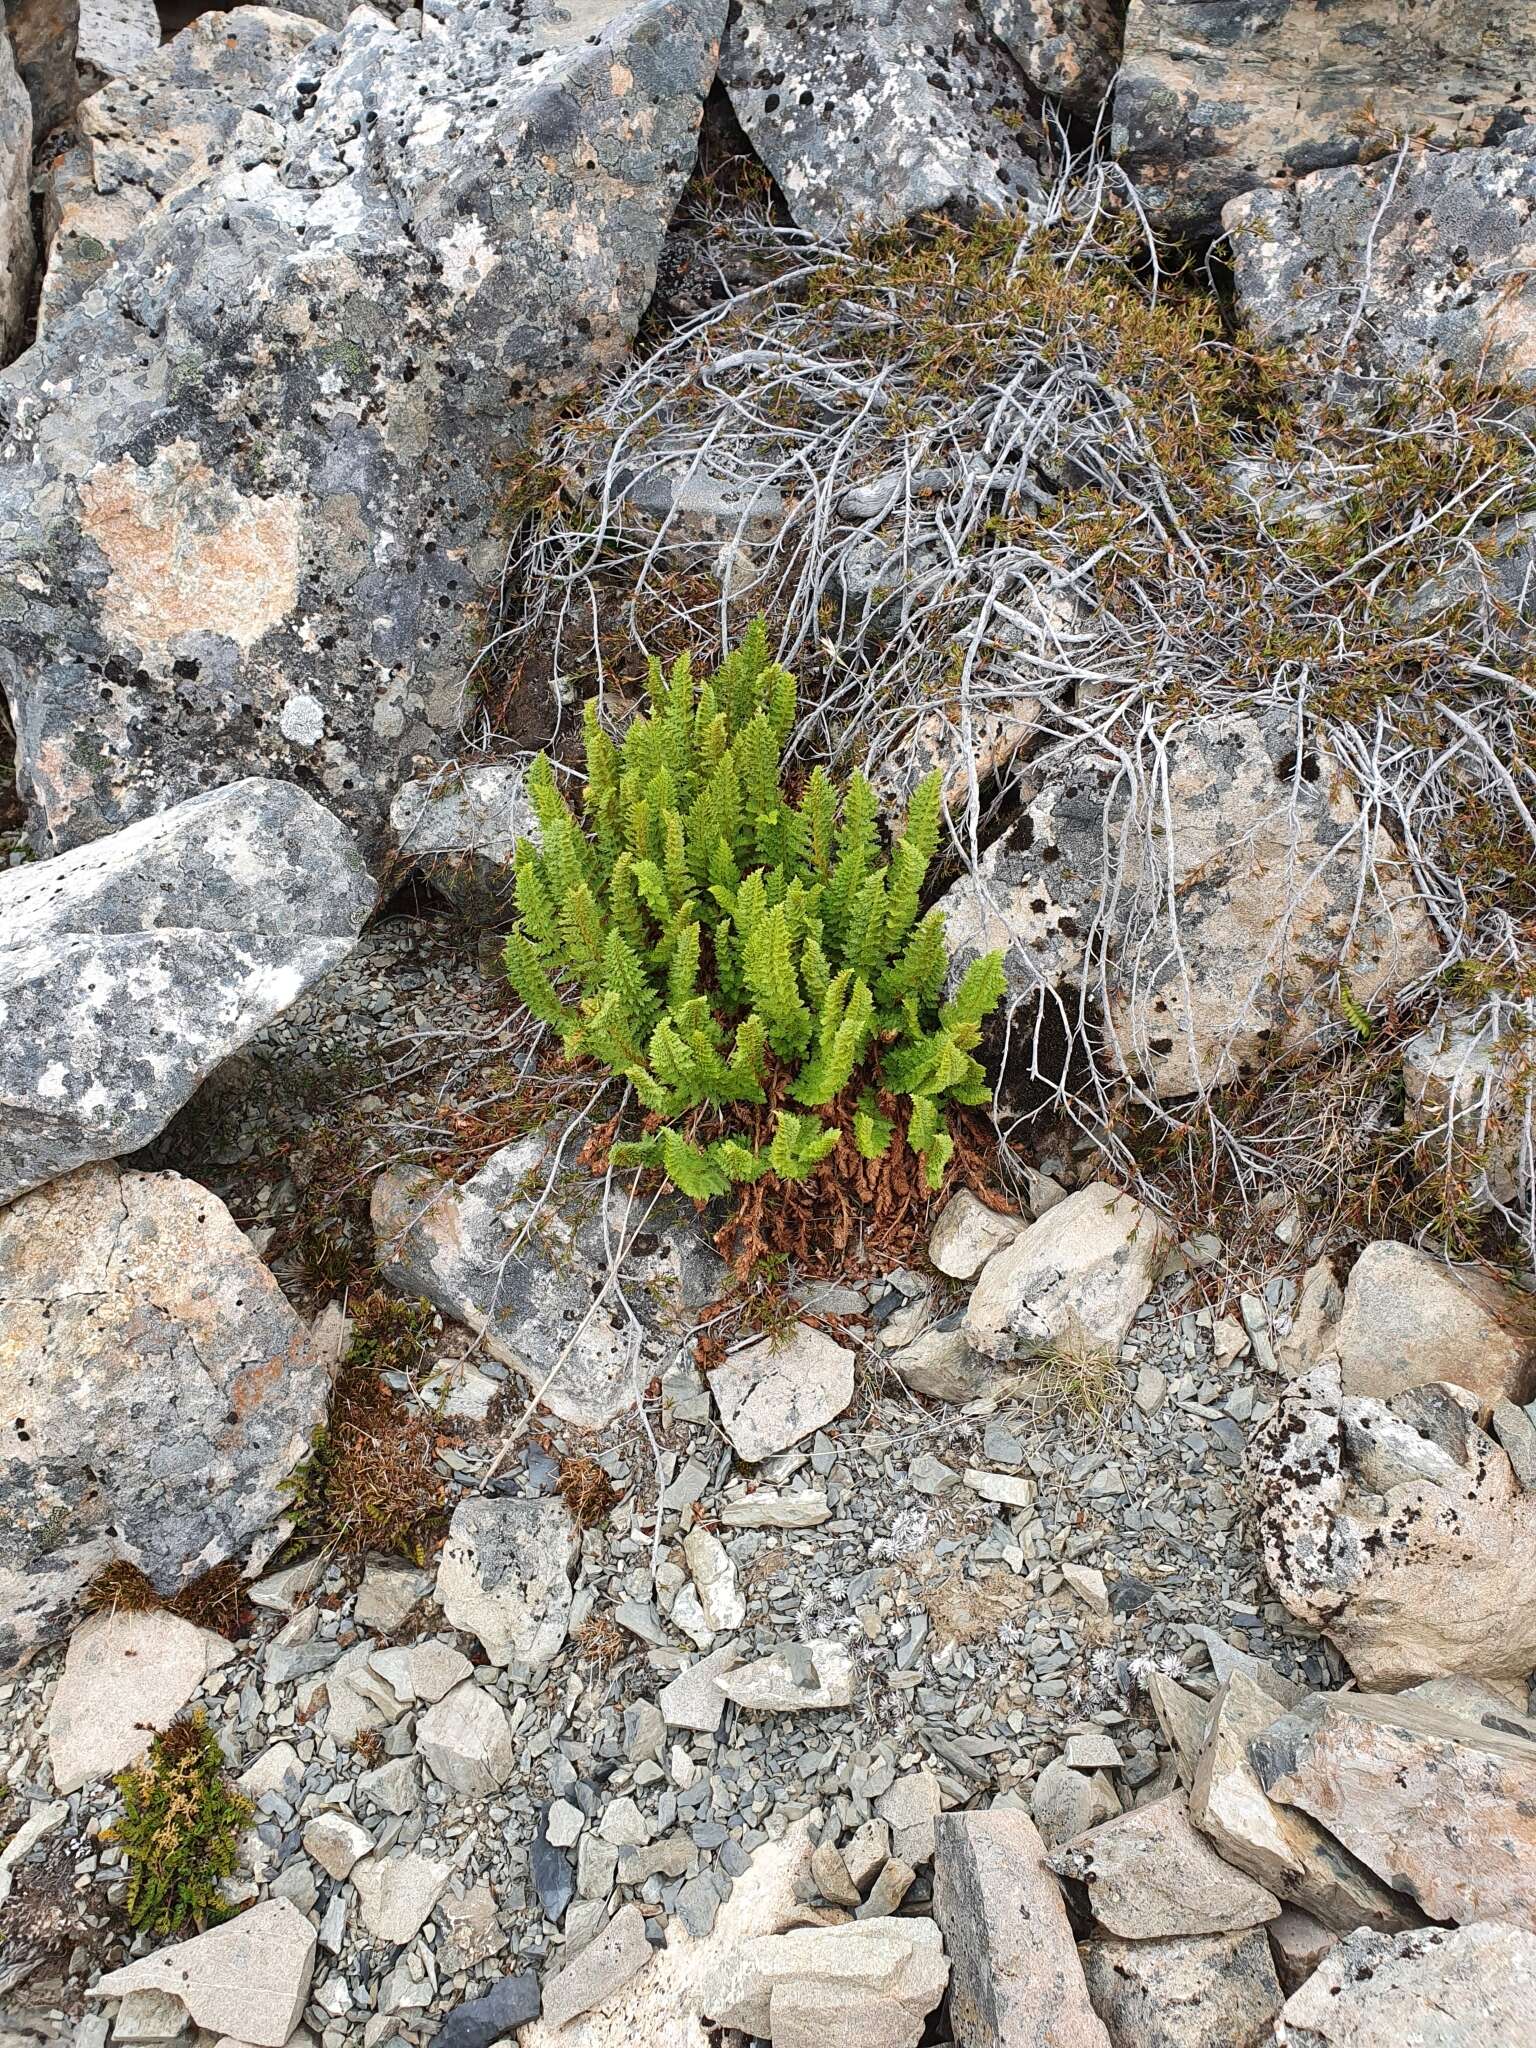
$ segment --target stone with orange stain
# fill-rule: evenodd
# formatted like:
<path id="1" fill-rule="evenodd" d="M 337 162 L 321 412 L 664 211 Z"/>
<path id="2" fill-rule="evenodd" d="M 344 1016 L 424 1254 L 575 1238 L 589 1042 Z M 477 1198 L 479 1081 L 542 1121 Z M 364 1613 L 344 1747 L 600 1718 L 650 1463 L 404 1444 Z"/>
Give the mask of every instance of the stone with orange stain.
<path id="1" fill-rule="evenodd" d="M 81 1590 L 114 1557 L 136 1563 L 166 1595 L 243 1549 L 282 1508 L 278 1487 L 304 1455 L 325 1411 L 330 1381 L 325 1356 L 221 1201 L 176 1173 L 121 1172 L 115 1165 L 89 1165 L 0 1211 L 0 1409 L 7 1421 L 0 1457 L 0 1669 L 69 1629 Z"/>

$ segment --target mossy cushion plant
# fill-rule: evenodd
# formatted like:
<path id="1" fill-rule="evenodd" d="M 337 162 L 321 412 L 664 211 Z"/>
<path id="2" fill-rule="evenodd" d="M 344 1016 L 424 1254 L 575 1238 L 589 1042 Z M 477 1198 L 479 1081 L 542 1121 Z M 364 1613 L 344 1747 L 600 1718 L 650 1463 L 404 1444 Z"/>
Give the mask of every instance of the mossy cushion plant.
<path id="1" fill-rule="evenodd" d="M 990 1092 L 974 1048 L 1005 987 L 1000 953 L 975 961 L 946 1002 L 949 967 L 942 913 L 919 914 L 921 889 L 939 840 L 941 795 L 937 773 L 914 792 L 902 833 L 884 854 L 873 786 L 856 773 L 841 794 L 818 766 L 795 802 L 786 791 L 782 758 L 797 712 L 794 677 L 770 659 L 761 621 L 710 680 L 697 680 L 685 656 L 665 675 L 651 664 L 651 703 L 615 744 L 589 703 L 585 728 L 587 774 L 579 822 L 542 755 L 528 777 L 539 834 L 515 847 L 516 921 L 504 955 L 513 987 L 531 1011 L 556 1030 L 567 1053 L 595 1058 L 628 1082 L 647 1116 L 646 1134 L 612 1148 L 616 1164 L 656 1167 L 695 1200 L 768 1176 L 801 1181 L 833 1152 L 845 1127 L 865 1159 L 882 1159 L 898 1137 L 922 1158 L 927 1186 L 938 1189 L 953 1148 L 947 1107 L 986 1103 Z"/>
<path id="2" fill-rule="evenodd" d="M 249 1803 L 229 1784 L 219 1743 L 199 1711 L 176 1720 L 152 1741 L 146 1762 L 119 1775 L 116 1781 L 125 1813 L 109 1832 L 128 1865 L 126 1906 L 131 1925 L 158 1937 L 176 1934 L 189 1926 L 200 1932 L 228 1917 L 233 1910 L 222 1894 L 221 1881 L 237 1868 L 239 1834 L 253 1816 Z"/>

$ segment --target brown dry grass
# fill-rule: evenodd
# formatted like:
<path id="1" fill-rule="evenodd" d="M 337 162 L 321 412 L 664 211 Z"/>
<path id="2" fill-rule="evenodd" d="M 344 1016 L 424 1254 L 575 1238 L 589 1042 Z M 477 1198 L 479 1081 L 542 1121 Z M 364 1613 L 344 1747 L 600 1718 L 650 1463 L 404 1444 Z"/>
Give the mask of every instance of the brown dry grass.
<path id="1" fill-rule="evenodd" d="M 602 1466 L 592 1457 L 574 1454 L 561 1460 L 558 1482 L 558 1490 L 577 1527 L 583 1530 L 593 1528 L 603 1521 L 618 1502 L 620 1495 Z"/>

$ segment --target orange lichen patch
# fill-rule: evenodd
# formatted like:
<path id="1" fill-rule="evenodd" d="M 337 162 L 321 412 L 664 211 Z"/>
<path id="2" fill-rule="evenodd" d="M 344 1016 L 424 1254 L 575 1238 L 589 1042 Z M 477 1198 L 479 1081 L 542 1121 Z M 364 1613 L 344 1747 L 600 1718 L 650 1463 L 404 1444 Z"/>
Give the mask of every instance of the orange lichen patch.
<path id="1" fill-rule="evenodd" d="M 104 554 L 110 571 L 101 602 L 106 630 L 146 651 L 164 648 L 194 632 L 219 635 L 246 649 L 295 611 L 300 560 L 300 505 L 296 496 L 246 497 L 210 469 L 193 442 L 179 441 L 160 451 L 146 469 L 127 457 L 97 470 L 80 485 L 82 531 Z"/>

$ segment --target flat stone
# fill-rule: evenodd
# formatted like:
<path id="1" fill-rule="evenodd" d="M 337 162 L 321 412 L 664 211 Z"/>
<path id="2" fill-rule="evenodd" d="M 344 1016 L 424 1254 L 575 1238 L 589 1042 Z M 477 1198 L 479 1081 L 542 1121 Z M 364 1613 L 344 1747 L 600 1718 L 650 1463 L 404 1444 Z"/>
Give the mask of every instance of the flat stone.
<path id="1" fill-rule="evenodd" d="M 1100 1772 L 1090 1776 L 1071 1768 L 1063 1758 L 1056 1758 L 1044 1768 L 1031 1791 L 1031 1818 L 1047 1848 L 1053 1848 L 1090 1830 L 1119 1813 L 1121 1804 L 1108 1780 Z"/>
<path id="2" fill-rule="evenodd" d="M 1011 1508 L 1022 1509 L 1032 1506 L 1037 1495 L 1034 1482 L 1021 1476 L 969 1467 L 962 1475 L 963 1485 L 983 1499 Z"/>
<path id="3" fill-rule="evenodd" d="M 1225 1934 L 1163 1941 L 1089 1940 L 1079 1953 L 1090 1996 L 1116 2047 L 1120 2048 L 1268 2048 L 1283 1998 L 1263 1928 Z"/>
<path id="4" fill-rule="evenodd" d="M 506 922 L 513 903 L 513 860 L 517 839 L 535 835 L 536 820 L 525 790 L 523 768 L 512 762 L 474 761 L 448 764 L 402 785 L 390 807 L 390 826 L 403 859 L 472 926 L 493 928 Z"/>
<path id="5" fill-rule="evenodd" d="M 1337 1933 L 1364 1925 L 1389 1933 L 1414 1923 L 1410 1903 L 1371 1872 L 1303 1812 L 1269 1799 L 1250 1750 L 1288 1711 L 1242 1672 L 1233 1672 L 1211 1703 L 1190 1793 L 1190 1817 L 1226 1861 Z"/>
<path id="6" fill-rule="evenodd" d="M 81 1593 L 101 1567 L 119 1557 L 137 1564 L 167 1599 L 212 1565 L 244 1553 L 253 1537 L 281 1513 L 280 1485 L 306 1453 L 331 1391 L 326 1358 L 221 1201 L 180 1175 L 125 1172 L 106 1164 L 82 1168 L 0 1211 L 0 1396 L 7 1419 L 5 1453 L 0 1459 L 0 1671 L 26 1649 L 59 1637 L 74 1618 Z M 58 1541 L 40 1547 L 31 1532 L 49 1526 L 60 1530 Z"/>
<path id="7" fill-rule="evenodd" d="M 568 1632 L 571 1597 L 570 1572 L 578 1538 L 568 1511 L 560 1499 L 494 1499 L 466 1499 L 456 1507 L 440 1558 L 436 1586 L 437 1599 L 451 1625 L 476 1636 L 493 1664 L 547 1664 L 559 1653 Z"/>
<path id="8" fill-rule="evenodd" d="M 633 1407 L 643 1384 L 673 1355 L 670 1331 L 691 1302 L 711 1299 L 722 1268 L 690 1207 L 668 1200 L 644 1213 L 644 1229 L 618 1189 L 604 1196 L 585 1169 L 560 1162 L 557 1131 L 543 1129 L 498 1150 L 471 1179 L 459 1186 L 418 1167 L 389 1168 L 372 1183 L 369 1209 L 385 1280 L 410 1298 L 424 1298 L 477 1334 L 488 1357 L 518 1373 L 528 1393 L 565 1421 L 597 1429 Z M 628 1293 L 644 1331 L 640 1359 L 632 1358 L 626 1314 L 608 1286 L 610 1253 L 621 1257 Z"/>
<path id="9" fill-rule="evenodd" d="M 1175 1754 L 1179 1778 L 1187 1790 L 1192 1786 L 1204 1746 L 1211 1713 L 1211 1704 L 1159 1671 L 1148 1675 L 1147 1690 L 1161 1730 Z"/>
<path id="10" fill-rule="evenodd" d="M 411 1941 L 429 1919 L 452 1874 L 452 1865 L 412 1851 L 386 1855 L 372 1855 L 357 1863 L 350 1878 L 357 1893 L 362 1924 L 374 1939 L 399 1947 Z"/>
<path id="11" fill-rule="evenodd" d="M 984 1266 L 966 1311 L 965 1330 L 970 1344 L 985 1357 L 997 1359 L 1027 1358 L 1060 1345 L 1079 1345 L 1117 1355 L 1137 1311 L 1152 1288 L 1171 1238 L 1150 1209 L 1106 1183 L 1098 1182 L 1074 1193 L 1029 1227 Z"/>
<path id="12" fill-rule="evenodd" d="M 557 1800 L 551 1803 L 546 1820 L 546 1833 L 550 1842 L 557 1848 L 569 1848 L 575 1845 L 586 1823 L 586 1816 L 581 1809 L 564 1800 Z"/>
<path id="13" fill-rule="evenodd" d="M 1491 1922 L 1457 1928 L 1429 1928 L 1388 1937 L 1364 1929 L 1341 1940 L 1286 2002 L 1276 2036 L 1285 2048 L 1407 2048 L 1407 2044 L 1434 2043 L 1436 2048 L 1527 2048 L 1536 2036 L 1536 1934 Z"/>
<path id="14" fill-rule="evenodd" d="M 208 1074 L 350 953 L 377 893 L 343 825 L 295 786 L 252 779 L 198 796 L 70 854 L 0 872 L 0 1096 L 9 1107 L 0 1142 L 0 1205 L 79 1166 L 139 1149 L 160 1133 Z"/>
<path id="15" fill-rule="evenodd" d="M 427 1710 L 416 1723 L 416 1747 L 437 1779 L 467 1799 L 488 1798 L 510 1780 L 519 1760 L 507 1712 L 489 1692 L 470 1679 Z"/>
<path id="16" fill-rule="evenodd" d="M 930 1262 L 939 1272 L 957 1280 L 971 1280 L 993 1254 L 1014 1240 L 1025 1226 L 1022 1219 L 996 1211 L 981 1202 L 969 1189 L 961 1189 L 944 1205 L 930 1237 L 928 1251 Z"/>
<path id="17" fill-rule="evenodd" d="M 790 1712 L 848 1707 L 854 1698 L 855 1670 L 847 1650 L 831 1640 L 789 1644 L 750 1662 L 722 1670 L 713 1681 L 726 1698 L 742 1707 L 765 1712 Z"/>
<path id="18" fill-rule="evenodd" d="M 879 1817 L 873 1817 L 858 1828 L 843 1849 L 844 1863 L 853 1884 L 860 1893 L 867 1889 L 890 1856 L 891 1836 L 888 1823 Z"/>
<path id="19" fill-rule="evenodd" d="M 1433 1381 L 1458 1385 L 1477 1395 L 1486 1412 L 1500 1399 L 1522 1403 L 1536 1394 L 1536 1302 L 1480 1270 L 1452 1267 L 1413 1246 L 1386 1240 L 1366 1246 L 1349 1276 L 1334 1343 L 1340 1362 L 1344 1396 L 1367 1395 L 1386 1401 L 1407 1390 Z"/>
<path id="20" fill-rule="evenodd" d="M 1110 1611 L 1109 1593 L 1103 1573 L 1098 1569 L 1068 1562 L 1061 1567 L 1064 1582 L 1077 1599 L 1092 1612 L 1107 1616 Z"/>
<path id="21" fill-rule="evenodd" d="M 414 1608 L 433 1591 L 433 1579 L 431 1574 L 416 1567 L 391 1560 L 371 1559 L 365 1567 L 354 1604 L 354 1618 L 359 1628 L 388 1634 L 401 1625 Z"/>
<path id="22" fill-rule="evenodd" d="M 740 1652 L 733 1644 L 725 1644 L 688 1666 L 658 1692 L 657 1703 L 668 1727 L 708 1734 L 717 1732 L 728 1703 L 728 1696 L 720 1682 L 740 1660 Z"/>
<path id="23" fill-rule="evenodd" d="M 224 1924 L 107 1973 L 87 1990 L 90 1998 L 120 1998 L 139 1990 L 169 1992 L 180 2000 L 196 2026 L 252 2044 L 252 2048 L 284 2048 L 303 2014 L 312 1978 L 316 1936 L 306 1917 L 284 1899 L 261 1902 Z"/>
<path id="24" fill-rule="evenodd" d="M 171 1993 L 146 1989 L 128 1992 L 124 1997 L 112 2022 L 112 2039 L 114 2043 L 133 2044 L 157 2044 L 173 2041 L 187 2029 L 188 2017 L 186 2006 Z"/>
<path id="25" fill-rule="evenodd" d="M 365 1856 L 372 1854 L 375 1844 L 367 1829 L 346 1814 L 333 1812 L 319 1815 L 305 1826 L 302 1837 L 305 1853 L 332 1878 L 339 1882 L 346 1879 L 356 1864 Z"/>
<path id="26" fill-rule="evenodd" d="M 524 1970 L 504 1977 L 484 1995 L 454 2007 L 434 2037 L 433 2048 L 492 2048 L 495 2043 L 509 2037 L 517 2027 L 538 2017 L 541 2007 L 538 1977 L 532 1970 Z"/>
<path id="27" fill-rule="evenodd" d="M 704 1620 L 711 1631 L 722 1633 L 739 1629 L 746 1619 L 746 1603 L 740 1591 L 736 1568 L 725 1546 L 705 1529 L 693 1528 L 685 1538 L 683 1545 L 684 1557 L 696 1588 Z"/>
<path id="28" fill-rule="evenodd" d="M 1065 1906 L 1045 1861 L 1045 1846 L 1026 1814 L 1014 1809 L 941 1814 L 936 1825 L 933 1912 L 944 1937 L 951 1969 L 949 2008 L 953 2039 L 969 2048 L 1110 2048 L 1110 2037 L 1091 2007 Z"/>
<path id="29" fill-rule="evenodd" d="M 405 1706 L 438 1702 L 470 1676 L 473 1668 L 467 1656 L 446 1643 L 428 1641 L 373 1652 L 369 1660 L 371 1670 L 382 1678 L 396 1698 Z"/>
<path id="30" fill-rule="evenodd" d="M 891 1833 L 891 1854 L 901 1862 L 917 1867 L 933 1861 L 936 1823 L 942 1809 L 942 1793 L 938 1778 L 931 1771 L 919 1770 L 900 1775 L 875 1801 L 876 1814 L 888 1823 Z"/>
<path id="31" fill-rule="evenodd" d="M 1491 1431 L 1509 1459 L 1519 1484 L 1527 1492 L 1536 1491 L 1536 1423 L 1527 1407 L 1517 1407 L 1505 1399 L 1495 1403 L 1491 1418 Z"/>
<path id="32" fill-rule="evenodd" d="M 1384 1881 L 1413 1898 L 1430 1918 L 1444 1920 L 1504 1919 L 1536 1930 L 1536 1745 L 1524 1737 L 1465 1722 L 1418 1701 L 1365 1695 L 1322 1695 L 1276 1720 L 1249 1745 L 1253 1765 L 1270 1797 L 1307 1812 Z"/>
<path id="33" fill-rule="evenodd" d="M 763 1487 L 744 1497 L 722 1502 L 718 1518 L 726 1527 L 800 1529 L 819 1526 L 831 1518 L 832 1512 L 824 1490 L 813 1488 L 784 1491 Z"/>
<path id="34" fill-rule="evenodd" d="M 1137 1808 L 1074 1839 L 1051 1853 L 1050 1868 L 1086 1885 L 1095 1918 L 1109 1934 L 1139 1941 L 1233 1932 L 1260 1925 L 1278 1916 L 1280 1903 L 1269 1891 L 1223 1861 L 1191 1825 L 1185 1795 L 1177 1793 Z"/>
<path id="35" fill-rule="evenodd" d="M 821 1895 L 831 1903 L 855 1910 L 861 1903 L 860 1893 L 853 1883 L 843 1858 L 834 1844 L 825 1841 L 812 1852 L 811 1871 Z"/>
<path id="36" fill-rule="evenodd" d="M 808 1928 L 746 1941 L 727 1953 L 704 1985 L 701 2009 L 707 2020 L 767 2038 L 774 2034 L 772 2006 L 784 1986 L 803 1994 L 825 1993 L 830 2000 L 845 1994 L 893 2003 L 908 2015 L 902 2048 L 917 2048 L 926 2018 L 942 1998 L 949 1975 L 938 1927 L 930 1920 L 873 1918 L 832 1927 Z"/>
<path id="37" fill-rule="evenodd" d="M 91 1616 L 74 1632 L 48 1712 L 47 1729 L 50 1762 L 57 1790 L 65 1795 L 92 1781 L 107 1779 L 144 1756 L 154 1733 L 164 1730 L 200 1689 L 206 1678 L 231 1660 L 235 1650 L 219 1636 L 164 1612 L 112 1612 Z"/>
<path id="38" fill-rule="evenodd" d="M 638 1905 L 625 1905 L 578 1957 L 546 1982 L 543 1994 L 543 2017 L 548 2025 L 559 2027 L 612 1997 L 651 1960 L 652 1952 L 645 1933 L 645 1922 Z"/>
<path id="39" fill-rule="evenodd" d="M 736 1353 L 710 1374 L 710 1388 L 726 1434 L 740 1458 L 753 1463 L 786 1449 L 837 1418 L 853 1399 L 855 1354 L 810 1325 L 798 1323 L 784 1341 L 765 1338 Z"/>

